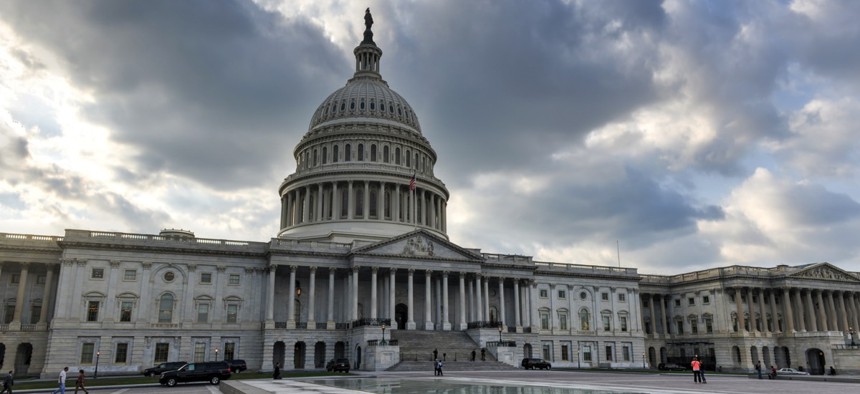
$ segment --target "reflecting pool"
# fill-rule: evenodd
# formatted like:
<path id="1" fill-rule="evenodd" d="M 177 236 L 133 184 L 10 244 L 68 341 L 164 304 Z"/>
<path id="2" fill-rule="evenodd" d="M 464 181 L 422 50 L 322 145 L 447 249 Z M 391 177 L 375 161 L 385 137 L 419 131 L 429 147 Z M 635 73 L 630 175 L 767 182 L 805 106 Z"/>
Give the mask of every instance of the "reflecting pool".
<path id="1" fill-rule="evenodd" d="M 551 387 L 506 381 L 491 383 L 472 380 L 431 379 L 364 378 L 317 378 L 313 379 L 298 379 L 304 382 L 351 390 L 356 390 L 379 394 L 602 394 L 637 393 L 629 390 L 617 391 L 584 386 L 555 384 Z M 639 393 L 648 393 L 648 391 L 640 391 Z"/>

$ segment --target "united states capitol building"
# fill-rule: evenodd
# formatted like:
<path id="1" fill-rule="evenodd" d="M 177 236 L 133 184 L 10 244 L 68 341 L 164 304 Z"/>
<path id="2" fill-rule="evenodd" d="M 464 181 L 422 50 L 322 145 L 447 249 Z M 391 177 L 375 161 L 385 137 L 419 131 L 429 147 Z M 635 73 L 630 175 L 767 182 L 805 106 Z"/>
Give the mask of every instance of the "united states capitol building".
<path id="1" fill-rule="evenodd" d="M 380 73 L 381 49 L 374 43 L 369 12 L 363 41 L 354 49 L 356 71 L 344 86 L 327 97 L 312 115 L 308 130 L 295 147 L 296 170 L 277 187 L 281 202 L 280 229 L 266 242 L 197 238 L 192 231 L 167 229 L 153 235 L 70 229 L 61 235 L 0 234 L 0 365 L 23 375 L 52 376 L 65 366 L 108 374 L 137 372 L 163 361 L 245 359 L 250 370 L 271 370 L 277 362 L 286 369 L 320 369 L 331 359 L 348 358 L 354 368 L 373 371 L 395 367 L 402 361 L 430 361 L 432 348 L 449 361 L 467 360 L 484 350 L 488 361 L 518 366 L 523 357 L 543 357 L 556 368 L 652 368 L 671 363 L 687 365 L 695 354 L 704 359 L 706 368 L 750 372 L 758 360 L 765 366 L 804 368 L 816 374 L 831 366 L 842 372 L 860 372 L 860 348 L 851 346 L 860 322 L 860 274 L 826 263 L 766 268 L 733 266 L 667 276 L 645 274 L 629 268 L 536 261 L 528 256 L 488 253 L 453 243 L 447 236 L 449 190 L 433 172 L 438 158 L 409 103 L 389 86 Z"/>

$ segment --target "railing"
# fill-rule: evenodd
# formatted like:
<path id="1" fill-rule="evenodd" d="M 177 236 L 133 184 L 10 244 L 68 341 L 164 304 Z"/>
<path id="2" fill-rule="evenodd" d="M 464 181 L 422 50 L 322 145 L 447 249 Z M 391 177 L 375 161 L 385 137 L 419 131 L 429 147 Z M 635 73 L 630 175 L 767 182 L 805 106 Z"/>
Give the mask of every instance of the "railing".
<path id="1" fill-rule="evenodd" d="M 434 359 L 432 352 L 408 352 L 400 351 L 400 361 L 423 361 L 432 362 Z M 436 357 L 441 360 L 446 361 L 471 361 L 471 352 L 461 352 L 447 353 L 439 352 Z M 476 350 L 475 362 L 481 362 L 480 352 Z M 488 360 L 491 356 L 488 352 L 487 356 Z"/>
<path id="2" fill-rule="evenodd" d="M 107 238 L 152 241 L 165 241 L 197 244 L 210 245 L 237 246 L 256 246 L 265 245 L 265 243 L 233 240 L 213 239 L 190 237 L 162 236 L 163 235 L 110 232 L 79 230 L 66 230 L 68 236 L 78 236 L 86 238 Z"/>
<path id="3" fill-rule="evenodd" d="M 367 343 L 368 346 L 398 346 L 398 340 L 368 340 Z"/>
<path id="4" fill-rule="evenodd" d="M 365 326 L 380 326 L 384 324 L 385 326 L 390 327 L 391 323 L 391 319 L 375 319 L 366 318 L 353 321 L 352 326 L 353 328 Z"/>
<path id="5" fill-rule="evenodd" d="M 335 326 L 336 329 L 349 329 L 350 327 L 350 323 L 336 323 Z"/>
<path id="6" fill-rule="evenodd" d="M 27 332 L 31 332 L 36 331 L 36 324 L 22 324 L 21 327 L 21 331 Z"/>
<path id="7" fill-rule="evenodd" d="M 557 263 L 547 262 L 533 262 L 537 269 L 546 269 L 557 270 L 606 275 L 637 275 L 637 268 L 627 268 L 607 266 L 588 265 L 580 264 Z"/>
<path id="8" fill-rule="evenodd" d="M 285 322 L 275 322 L 275 328 L 278 329 L 286 329 L 287 327 L 287 323 Z"/>
<path id="9" fill-rule="evenodd" d="M 501 322 L 485 321 L 477 321 L 473 322 L 469 322 L 467 325 L 468 330 L 469 329 L 490 328 L 497 328 L 501 326 Z"/>
<path id="10" fill-rule="evenodd" d="M 515 341 L 489 341 L 486 343 L 488 347 L 515 347 L 517 346 Z"/>
<path id="11" fill-rule="evenodd" d="M 152 326 L 152 328 L 179 328 L 179 324 L 173 323 L 153 323 Z"/>
<path id="12" fill-rule="evenodd" d="M 315 327 L 317 329 L 327 329 L 327 323 L 325 322 L 316 322 Z"/>
<path id="13" fill-rule="evenodd" d="M 307 329 L 308 324 L 306 323 L 308 322 L 296 322 L 296 329 Z"/>
<path id="14" fill-rule="evenodd" d="M 56 242 L 64 240 L 62 236 L 51 236 L 39 235 L 27 234 L 5 233 L 0 233 L 0 239 L 4 238 L 8 239 L 21 240 L 48 241 Z"/>
<path id="15" fill-rule="evenodd" d="M 855 344 L 836 345 L 832 345 L 831 349 L 838 350 L 849 350 L 847 349 L 856 350 L 860 350 L 860 344 L 855 343 Z"/>
<path id="16" fill-rule="evenodd" d="M 523 327 L 523 333 L 532 333 L 532 328 L 530 327 Z"/>

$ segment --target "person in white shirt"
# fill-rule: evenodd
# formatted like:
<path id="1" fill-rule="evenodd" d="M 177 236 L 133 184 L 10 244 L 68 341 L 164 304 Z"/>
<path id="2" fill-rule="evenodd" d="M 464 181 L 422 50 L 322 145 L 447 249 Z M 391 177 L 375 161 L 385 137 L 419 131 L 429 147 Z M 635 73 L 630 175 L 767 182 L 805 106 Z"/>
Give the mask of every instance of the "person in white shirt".
<path id="1" fill-rule="evenodd" d="M 60 372 L 58 380 L 59 386 L 56 390 L 54 390 L 52 394 L 58 394 L 56 393 L 65 394 L 65 388 L 66 376 L 68 369 L 68 367 L 64 367 L 64 369 Z"/>

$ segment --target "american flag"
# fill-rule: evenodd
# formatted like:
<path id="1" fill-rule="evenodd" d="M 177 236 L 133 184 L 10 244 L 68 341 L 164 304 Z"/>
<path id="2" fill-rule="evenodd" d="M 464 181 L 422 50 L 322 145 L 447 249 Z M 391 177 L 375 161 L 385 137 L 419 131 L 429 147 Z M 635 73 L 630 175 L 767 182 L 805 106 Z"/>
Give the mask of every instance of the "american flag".
<path id="1" fill-rule="evenodd" d="M 416 187 L 416 179 L 415 174 L 414 172 L 409 182 L 409 189 L 410 191 L 414 191 Z"/>

